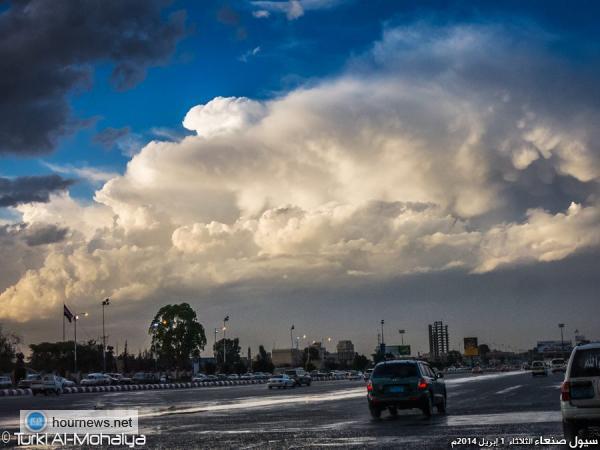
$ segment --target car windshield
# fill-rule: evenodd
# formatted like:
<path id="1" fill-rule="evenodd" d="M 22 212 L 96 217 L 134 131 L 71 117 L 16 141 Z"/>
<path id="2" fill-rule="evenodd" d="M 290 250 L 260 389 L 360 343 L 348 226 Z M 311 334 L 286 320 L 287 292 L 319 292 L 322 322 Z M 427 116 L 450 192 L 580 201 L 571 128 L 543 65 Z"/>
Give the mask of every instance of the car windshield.
<path id="1" fill-rule="evenodd" d="M 418 373 L 416 364 L 409 363 L 403 364 L 399 364 L 385 364 L 379 365 L 374 369 L 373 376 L 375 378 L 402 378 L 417 377 Z"/>
<path id="2" fill-rule="evenodd" d="M 537 361 L 535 362 L 533 362 L 532 366 L 535 367 L 539 367 L 539 366 L 543 367 L 545 365 L 541 362 Z"/>
<path id="3" fill-rule="evenodd" d="M 573 360 L 570 376 L 575 378 L 578 377 L 596 377 L 600 376 L 600 348 L 595 349 L 577 350 Z"/>

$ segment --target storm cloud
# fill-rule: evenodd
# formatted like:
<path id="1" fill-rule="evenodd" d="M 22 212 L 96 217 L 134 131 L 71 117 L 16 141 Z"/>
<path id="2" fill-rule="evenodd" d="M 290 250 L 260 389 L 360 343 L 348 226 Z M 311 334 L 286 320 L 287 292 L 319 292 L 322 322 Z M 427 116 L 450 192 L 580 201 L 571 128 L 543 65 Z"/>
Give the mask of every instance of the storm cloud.
<path id="1" fill-rule="evenodd" d="M 185 14 L 181 11 L 173 13 L 164 20 L 162 10 L 168 2 L 161 0 L 110 0 L 99 2 L 92 0 L 79 1 L 69 0 L 14 0 L 0 15 L 0 134 L 0 154 L 36 155 L 50 152 L 59 137 L 72 132 L 88 122 L 73 116 L 67 97 L 74 90 L 87 88 L 91 83 L 94 63 L 113 63 L 111 81 L 117 89 L 126 89 L 143 79 L 147 68 L 164 62 L 173 51 L 177 42 L 185 33 Z"/>
<path id="2" fill-rule="evenodd" d="M 13 178 L 0 178 L 0 207 L 6 207 L 15 206 L 26 203 L 39 202 L 48 202 L 52 193 L 60 192 L 65 190 L 75 182 L 70 179 L 65 179 L 58 175 L 48 175 L 46 176 L 28 176 Z"/>

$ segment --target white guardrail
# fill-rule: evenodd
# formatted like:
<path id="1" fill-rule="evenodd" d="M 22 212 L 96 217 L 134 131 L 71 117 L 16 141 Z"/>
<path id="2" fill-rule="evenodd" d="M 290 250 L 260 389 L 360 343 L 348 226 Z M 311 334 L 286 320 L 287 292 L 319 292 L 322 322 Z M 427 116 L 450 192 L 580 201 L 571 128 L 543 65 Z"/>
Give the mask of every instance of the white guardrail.
<path id="1" fill-rule="evenodd" d="M 84 393 L 113 392 L 129 391 L 152 390 L 158 390 L 179 389 L 222 386 L 244 385 L 259 384 L 265 384 L 268 380 L 226 380 L 222 381 L 200 382 L 165 383 L 157 384 L 137 384 L 125 385 L 103 386 L 87 386 L 69 387 L 63 388 L 63 394 Z M 25 396 L 32 395 L 31 389 L 13 388 L 15 389 L 0 389 L 0 397 L 17 396 Z M 321 381 L 344 380 L 347 378 L 340 376 L 331 376 L 329 377 L 313 377 L 311 381 Z"/>

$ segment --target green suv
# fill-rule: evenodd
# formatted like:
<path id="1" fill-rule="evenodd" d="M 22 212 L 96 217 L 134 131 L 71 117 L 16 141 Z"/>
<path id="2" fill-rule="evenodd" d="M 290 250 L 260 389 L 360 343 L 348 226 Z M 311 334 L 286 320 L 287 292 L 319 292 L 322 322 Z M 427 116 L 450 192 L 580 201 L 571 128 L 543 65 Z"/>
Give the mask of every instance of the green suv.
<path id="1" fill-rule="evenodd" d="M 387 408 L 391 415 L 396 415 L 399 409 L 409 409 L 416 408 L 421 409 L 424 415 L 428 417 L 433 414 L 433 406 L 437 407 L 438 413 L 446 413 L 446 388 L 441 373 L 435 373 L 427 362 L 412 360 L 394 360 L 382 362 L 376 365 L 367 386 L 368 395 L 367 396 L 370 413 L 375 418 L 379 418 L 383 410 Z"/>

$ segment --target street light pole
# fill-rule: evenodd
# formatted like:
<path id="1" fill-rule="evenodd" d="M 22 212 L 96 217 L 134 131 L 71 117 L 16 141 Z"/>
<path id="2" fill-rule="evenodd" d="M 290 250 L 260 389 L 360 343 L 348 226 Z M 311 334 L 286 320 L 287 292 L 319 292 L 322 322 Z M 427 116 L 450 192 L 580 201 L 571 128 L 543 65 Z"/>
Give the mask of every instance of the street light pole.
<path id="1" fill-rule="evenodd" d="M 226 322 L 230 321 L 229 320 L 229 316 L 227 315 L 223 320 L 223 364 L 225 367 L 226 361 Z"/>
<path id="2" fill-rule="evenodd" d="M 213 354 L 216 361 L 217 353 L 216 346 L 217 338 L 218 328 L 214 328 L 214 349 Z"/>
<path id="3" fill-rule="evenodd" d="M 563 332 L 565 324 L 563 323 L 559 323 L 558 326 L 561 332 L 561 350 L 563 357 L 565 352 L 564 349 L 564 339 Z"/>
<path id="4" fill-rule="evenodd" d="M 381 323 L 381 343 L 384 344 L 385 344 L 384 335 L 384 321 L 382 318 Z"/>
<path id="5" fill-rule="evenodd" d="M 404 346 L 403 335 L 404 337 L 405 331 L 404 329 L 400 329 L 399 332 L 399 333 L 401 336 L 401 342 L 402 346 Z"/>
<path id="6" fill-rule="evenodd" d="M 106 372 L 106 343 L 105 322 L 105 307 L 109 305 L 110 305 L 110 300 L 111 299 L 107 298 L 106 299 L 102 301 L 102 316 L 103 348 L 103 372 Z"/>
<path id="7" fill-rule="evenodd" d="M 79 318 L 79 316 L 76 312 L 74 315 L 74 373 L 78 372 L 77 371 L 77 321 Z M 88 313 L 86 312 L 82 314 L 83 317 L 87 317 Z"/>
<path id="8" fill-rule="evenodd" d="M 294 346 L 293 331 L 295 329 L 295 325 L 293 324 L 292 323 L 290 330 L 291 347 L 293 350 Z"/>

